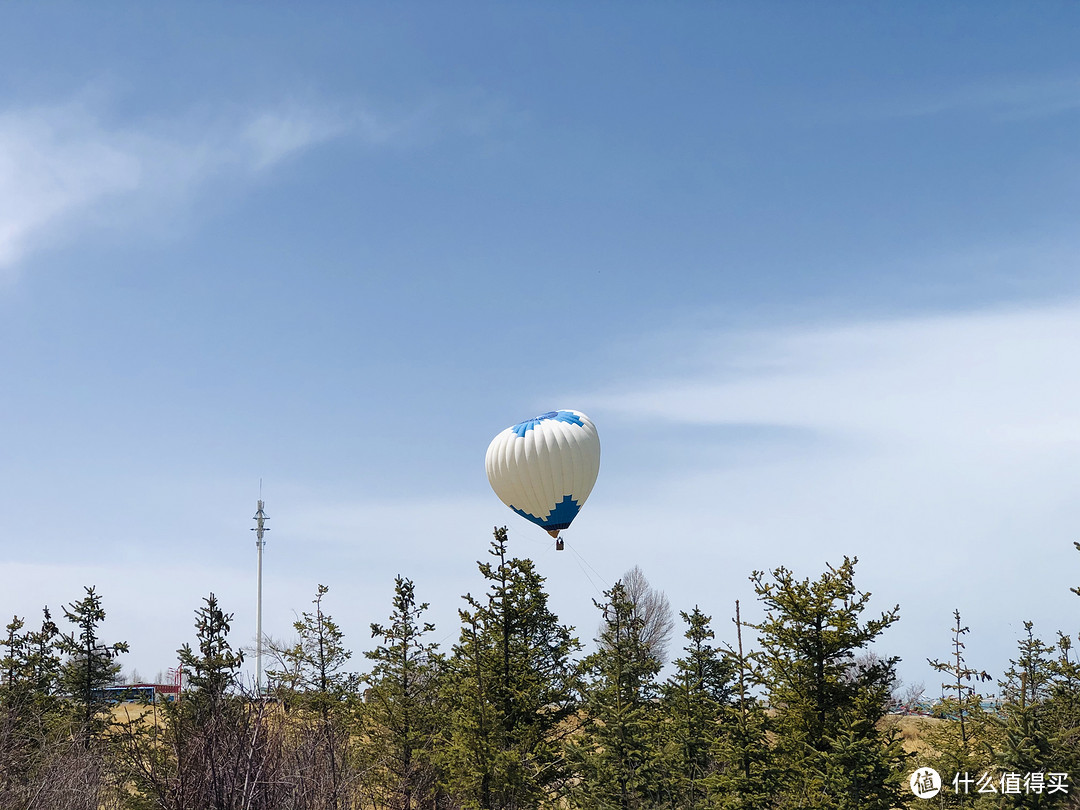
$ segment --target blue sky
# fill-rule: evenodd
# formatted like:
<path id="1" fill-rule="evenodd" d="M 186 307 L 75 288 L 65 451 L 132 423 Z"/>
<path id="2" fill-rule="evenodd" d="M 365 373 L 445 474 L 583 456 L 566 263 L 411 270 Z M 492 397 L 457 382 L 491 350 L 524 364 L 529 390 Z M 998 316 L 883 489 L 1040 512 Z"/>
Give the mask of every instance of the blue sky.
<path id="1" fill-rule="evenodd" d="M 460 594 L 484 589 L 475 569 L 495 524 L 509 524 L 515 551 L 536 558 L 561 618 L 593 636 L 597 591 L 635 564 L 684 611 L 701 604 L 726 640 L 736 598 L 751 621 L 761 615 L 746 577 L 783 564 L 809 577 L 846 555 L 859 556 L 858 581 L 881 610 L 899 602 L 902 617 L 881 648 L 902 656 L 904 679 L 937 683 L 924 658 L 947 655 L 953 608 L 970 624 L 969 662 L 1000 674 L 1028 618 L 1044 638 L 1079 629 L 1076 480 L 1080 480 L 1080 287 L 1078 281 L 1080 10 L 1075 4 L 966 4 L 602 3 L 147 5 L 9 4 L 0 11 L 0 471 L 0 610 L 33 618 L 97 585 L 109 614 L 106 635 L 132 643 L 124 666 L 149 676 L 172 665 L 202 597 L 212 589 L 234 614 L 237 642 L 254 636 L 253 512 L 261 478 L 269 516 L 264 628 L 284 639 L 321 582 L 358 658 L 370 623 L 386 618 L 395 574 L 413 577 L 446 645 L 454 640 Z M 604 450 L 600 479 L 561 553 L 490 493 L 482 467 L 487 442 L 505 426 L 556 407 L 584 410 L 597 424 Z"/>

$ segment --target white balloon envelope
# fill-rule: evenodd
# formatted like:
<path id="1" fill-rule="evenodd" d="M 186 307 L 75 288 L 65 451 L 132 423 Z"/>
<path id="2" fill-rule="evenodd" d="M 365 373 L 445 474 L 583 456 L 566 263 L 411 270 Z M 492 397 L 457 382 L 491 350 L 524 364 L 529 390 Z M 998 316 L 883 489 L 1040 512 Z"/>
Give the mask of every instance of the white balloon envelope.
<path id="1" fill-rule="evenodd" d="M 497 496 L 515 512 L 557 537 L 560 530 L 569 527 L 592 490 L 598 474 L 600 461 L 600 445 L 595 426 L 585 414 L 571 409 L 548 412 L 508 428 L 497 435 L 488 446 L 485 460 L 488 479 Z"/>

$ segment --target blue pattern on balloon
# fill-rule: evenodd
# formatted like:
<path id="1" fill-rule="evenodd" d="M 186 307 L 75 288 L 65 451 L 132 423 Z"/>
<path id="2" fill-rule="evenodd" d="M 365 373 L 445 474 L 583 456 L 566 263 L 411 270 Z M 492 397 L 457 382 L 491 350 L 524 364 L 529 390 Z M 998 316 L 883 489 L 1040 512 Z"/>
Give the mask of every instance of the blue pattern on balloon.
<path id="1" fill-rule="evenodd" d="M 553 411 L 542 414 L 513 426 L 511 430 L 516 433 L 518 437 L 523 437 L 527 431 L 533 429 L 537 424 L 552 419 L 570 424 L 583 425 L 582 421 L 577 415 L 570 411 L 560 410 L 562 411 Z"/>
<path id="2" fill-rule="evenodd" d="M 568 528 L 580 510 L 579 503 L 567 494 L 545 518 L 539 518 L 513 506 L 510 507 L 514 512 L 546 530 L 560 530 Z"/>

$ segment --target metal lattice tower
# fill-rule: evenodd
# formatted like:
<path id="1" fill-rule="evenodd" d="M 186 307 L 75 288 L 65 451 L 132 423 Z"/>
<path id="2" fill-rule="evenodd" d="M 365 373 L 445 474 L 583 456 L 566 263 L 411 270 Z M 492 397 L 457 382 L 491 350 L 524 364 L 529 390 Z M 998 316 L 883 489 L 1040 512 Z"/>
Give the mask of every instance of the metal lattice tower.
<path id="1" fill-rule="evenodd" d="M 261 695 L 263 691 L 262 653 L 263 645 L 262 620 L 262 567 L 263 549 L 265 545 L 264 533 L 270 529 L 264 523 L 269 520 L 264 511 L 264 501 L 260 498 L 257 502 L 257 511 L 254 517 L 256 524 L 251 530 L 256 532 L 257 560 L 257 596 L 256 619 L 256 692 Z"/>

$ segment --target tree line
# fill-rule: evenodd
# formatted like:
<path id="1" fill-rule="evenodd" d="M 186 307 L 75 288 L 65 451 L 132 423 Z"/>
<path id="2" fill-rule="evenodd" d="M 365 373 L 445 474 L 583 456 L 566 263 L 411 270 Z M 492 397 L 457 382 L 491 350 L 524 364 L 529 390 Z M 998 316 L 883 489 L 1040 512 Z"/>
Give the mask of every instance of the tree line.
<path id="1" fill-rule="evenodd" d="M 196 611 L 195 642 L 178 650 L 186 685 L 179 701 L 111 708 L 103 688 L 116 681 L 125 644 L 102 639 L 105 611 L 94 587 L 62 611 L 72 631 L 62 632 L 47 609 L 38 630 L 16 616 L 6 628 L 0 671 L 0 808 L 166 810 L 313 809 L 428 810 L 541 808 L 715 810 L 886 810 L 920 804 L 907 779 L 918 766 L 935 767 L 947 783 L 935 802 L 944 807 L 1077 807 L 1080 790 L 1033 790 L 1032 774 L 1080 774 L 1080 666 L 1067 633 L 1045 644 L 1030 624 L 1000 682 L 1002 704 L 989 710 L 979 689 L 991 676 L 968 665 L 961 614 L 955 612 L 949 656 L 929 661 L 942 675 L 946 694 L 916 756 L 906 752 L 894 719 L 897 658 L 877 654 L 875 643 L 900 618 L 898 605 L 876 613 L 854 582 L 857 560 L 848 558 L 814 578 L 801 579 L 785 567 L 750 575 L 764 618 L 744 623 L 737 602 L 731 642 L 718 642 L 712 618 L 696 607 L 680 614 L 681 646 L 665 679 L 661 677 L 674 624 L 667 602 L 635 568 L 595 601 L 599 628 L 591 654 L 549 608 L 544 582 L 531 560 L 510 556 L 506 529 L 496 529 L 488 558 L 478 564 L 484 592 L 464 595 L 457 643 L 442 651 L 411 580 L 398 576 L 387 620 L 371 624 L 366 673 L 356 673 L 343 631 L 326 609 L 327 587 L 319 585 L 310 609 L 297 618 L 295 643 L 272 643 L 267 691 L 259 695 L 240 681 L 243 653 L 230 641 L 231 619 L 212 593 Z M 1001 787 L 993 793 L 975 789 L 983 776 Z M 1026 790 L 1007 791 L 1024 775 Z"/>

